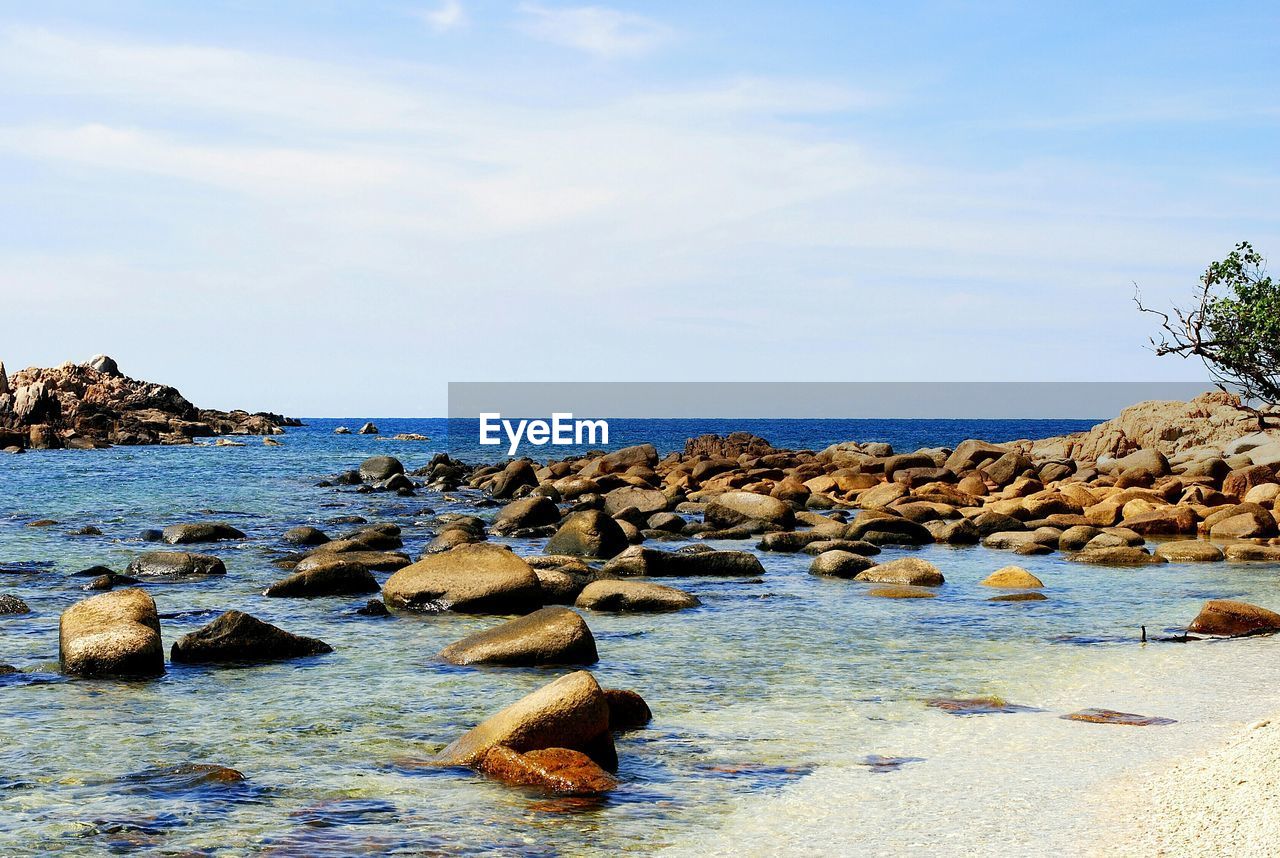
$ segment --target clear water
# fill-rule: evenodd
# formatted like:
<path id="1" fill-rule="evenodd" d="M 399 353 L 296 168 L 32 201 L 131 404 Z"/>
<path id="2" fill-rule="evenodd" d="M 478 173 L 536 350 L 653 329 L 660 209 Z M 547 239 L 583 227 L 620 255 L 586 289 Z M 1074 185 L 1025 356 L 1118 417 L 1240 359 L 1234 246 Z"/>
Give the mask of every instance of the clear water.
<path id="1" fill-rule="evenodd" d="M 0 566 L 37 570 L 2 576 L 0 590 L 26 599 L 32 615 L 0 618 L 0 660 L 24 671 L 0 682 L 0 854 L 100 854 L 107 850 L 183 854 L 647 854 L 664 847 L 687 853 L 800 852 L 903 853 L 941 842 L 961 851 L 1016 834 L 1010 841 L 1038 848 L 1071 828 L 1050 823 L 1097 779 L 1157 750 L 1180 747 L 1214 724 L 1251 715 L 1250 684 L 1280 679 L 1269 639 L 1207 644 L 1137 644 L 1140 624 L 1153 635 L 1185 625 L 1206 597 L 1239 597 L 1274 606 L 1277 567 L 1260 564 L 1180 565 L 1120 570 L 1069 565 L 1054 556 L 1017 558 L 1048 585 L 1046 603 L 992 603 L 978 580 L 1013 557 L 981 548 L 923 550 L 949 579 L 935 600 L 883 600 L 865 597 L 862 585 L 811 577 L 806 556 L 766 554 L 764 580 L 676 580 L 705 602 L 699 610 L 659 616 L 588 615 L 603 660 L 593 669 L 604 685 L 641 691 L 656 714 L 652 727 L 619 738 L 623 788 L 602 803 L 554 800 L 419 763 L 480 719 L 560 674 L 557 670 L 456 668 L 435 660 L 441 647 L 497 620 L 451 615 L 378 619 L 354 616 L 361 599 L 280 600 L 259 595 L 281 572 L 270 564 L 286 528 L 351 515 L 400 523 L 412 556 L 432 537 L 431 514 L 467 506 L 427 491 L 412 499 L 318 488 L 313 483 L 376 452 L 393 452 L 411 468 L 426 463 L 438 444 L 331 435 L 333 421 L 285 435 L 282 446 L 142 448 L 0 456 Z M 141 529 L 207 517 L 230 521 L 249 535 L 241 544 L 218 544 L 230 572 L 223 580 L 148 586 L 161 609 L 165 645 L 231 607 L 333 644 L 334 654 L 298 662 L 228 670 L 172 666 L 164 679 L 143 683 L 63 680 L 57 673 L 58 613 L 84 595 L 72 572 L 100 562 L 118 570 L 148 546 L 136 538 Z M 121 779 L 148 767 L 190 762 L 229 765 L 248 775 L 246 783 L 182 793 L 142 789 Z M 1141 730 L 1073 724 L 1056 716 L 1087 705 L 1178 717 L 1179 725 Z M 1045 711 L 959 718 L 922 705 L 932 695 L 988 695 Z M 893 771 L 875 772 L 861 763 L 871 754 L 922 758 Z M 438 432 L 438 421 L 385 421 L 383 432 Z M 96 524 L 102 537 L 67 537 L 66 532 Z M 522 554 L 541 551 L 538 541 L 515 542 Z M 922 444 L 951 442 L 914 428 Z M 44 517 L 60 523 L 43 529 L 26 525 Z"/>

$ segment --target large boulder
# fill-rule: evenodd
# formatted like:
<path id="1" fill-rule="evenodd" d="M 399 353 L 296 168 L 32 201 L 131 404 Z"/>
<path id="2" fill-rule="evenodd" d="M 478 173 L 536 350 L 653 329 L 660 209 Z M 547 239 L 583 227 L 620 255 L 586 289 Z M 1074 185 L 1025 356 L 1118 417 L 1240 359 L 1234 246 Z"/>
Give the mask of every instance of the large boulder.
<path id="1" fill-rule="evenodd" d="M 600 580 L 588 584 L 579 595 L 575 603 L 578 608 L 604 612 L 666 612 L 695 607 L 701 604 L 697 597 L 682 590 L 649 582 L 629 580 Z"/>
<path id="2" fill-rule="evenodd" d="M 247 535 L 235 527 L 223 522 L 210 522 L 208 523 L 192 523 L 172 525 L 162 530 L 162 538 L 164 542 L 175 545 L 242 539 Z"/>
<path id="3" fill-rule="evenodd" d="M 583 510 L 569 515 L 546 545 L 545 552 L 550 555 L 567 555 L 608 559 L 623 551 L 628 545 L 627 536 L 615 520 L 600 510 Z"/>
<path id="4" fill-rule="evenodd" d="M 1191 539 L 1166 542 L 1157 545 L 1155 549 L 1156 554 L 1172 562 L 1214 562 L 1223 560 L 1224 554 L 1220 548 L 1212 543 L 1204 540 Z"/>
<path id="5" fill-rule="evenodd" d="M 507 499 L 513 497 L 516 491 L 524 486 L 537 486 L 538 480 L 533 466 L 528 460 L 514 460 L 495 476 L 490 488 L 491 496 L 497 499 Z"/>
<path id="6" fill-rule="evenodd" d="M 598 661 L 596 645 L 590 629 L 577 613 L 567 608 L 556 606 L 541 609 L 530 614 L 468 636 L 445 648 L 439 655 L 446 661 L 458 665 L 491 664 L 535 666 L 550 665 L 589 665 Z"/>
<path id="7" fill-rule="evenodd" d="M 94 596 L 74 604 L 61 615 L 59 627 L 59 658 L 62 670 L 68 674 L 86 677 L 149 677 L 161 675 L 165 670 L 158 615 L 154 600 L 140 589 L 126 589 Z"/>
<path id="8" fill-rule="evenodd" d="M 320 640 L 293 634 L 240 611 L 233 610 L 225 613 L 207 625 L 180 638 L 171 648 L 171 660 L 176 663 L 208 664 L 213 663 L 257 663 L 284 660 L 332 652 L 332 647 Z"/>
<path id="9" fill-rule="evenodd" d="M 1124 566 L 1153 565 L 1168 562 L 1165 557 L 1148 552 L 1145 548 L 1139 546 L 1115 545 L 1096 547 L 1092 542 L 1082 550 L 1063 555 L 1067 561 L 1099 565 Z"/>
<path id="10" fill-rule="evenodd" d="M 1000 458 L 1008 452 L 1006 447 L 972 439 L 961 441 L 944 462 L 944 467 L 956 474 L 982 467 L 984 463 Z"/>
<path id="11" fill-rule="evenodd" d="M 448 610 L 467 613 L 526 613 L 542 606 L 543 598 L 538 578 L 530 566 L 506 547 L 487 544 L 468 544 L 441 553 L 428 555 L 392 575 L 383 586 L 383 597 L 388 607 L 407 610 L 435 612 Z"/>
<path id="12" fill-rule="evenodd" d="M 856 575 L 854 580 L 862 582 L 914 586 L 940 586 L 946 581 L 938 568 L 927 561 L 913 557 L 905 557 L 874 566 Z"/>
<path id="13" fill-rule="evenodd" d="M 592 478 L 606 474 L 623 472 L 634 466 L 653 467 L 658 461 L 656 448 L 650 443 L 623 448 L 591 460 L 580 472 L 582 476 Z"/>
<path id="14" fill-rule="evenodd" d="M 1209 635 L 1235 637 L 1254 634 L 1280 631 L 1280 614 L 1245 602 L 1232 600 L 1209 600 L 1188 628 L 1188 632 Z"/>
<path id="15" fill-rule="evenodd" d="M 405 472 L 403 464 L 397 459 L 391 456 L 380 455 L 371 457 L 363 461 L 359 467 L 359 474 L 364 481 L 377 482 Z"/>
<path id="16" fill-rule="evenodd" d="M 1223 493 L 1242 500 L 1249 491 L 1259 485 L 1277 482 L 1276 469 L 1270 465 L 1253 465 L 1253 466 L 1232 471 L 1223 479 L 1222 488 Z"/>
<path id="17" fill-rule="evenodd" d="M 764 568 L 757 557 L 746 551 L 704 551 L 700 552 L 664 551 L 638 546 L 632 546 L 606 563 L 602 571 L 605 576 L 693 577 L 698 576 L 738 576 L 755 577 L 764 573 Z"/>
<path id="18" fill-rule="evenodd" d="M 335 553 L 322 552 L 311 554 L 301 559 L 294 568 L 294 572 L 307 572 L 318 571 L 334 567 L 360 566 L 368 570 L 379 571 L 392 571 L 408 566 L 411 562 L 410 558 L 402 552 L 380 551 L 346 551 Z"/>
<path id="19" fill-rule="evenodd" d="M 330 537 L 318 528 L 303 525 L 289 529 L 283 536 L 284 541 L 295 545 L 311 547 L 330 542 Z"/>
<path id="20" fill-rule="evenodd" d="M 215 556 L 189 552 L 171 551 L 155 551 L 144 553 L 133 560 L 126 569 L 127 574 L 137 577 L 178 578 L 226 574 L 226 567 L 222 560 Z"/>
<path id="21" fill-rule="evenodd" d="M 1272 514 L 1263 508 L 1252 505 L 1241 504 L 1238 513 L 1214 522 L 1210 529 L 1210 535 L 1215 538 L 1222 539 L 1267 537 L 1277 534 L 1277 523 Z"/>
<path id="22" fill-rule="evenodd" d="M 344 555 L 337 555 L 328 563 L 298 571 L 272 584 L 264 591 L 264 595 L 270 597 L 313 597 L 363 594 L 378 592 L 379 588 L 377 581 L 365 565 L 357 562 L 349 562 L 343 559 Z"/>
<path id="23" fill-rule="evenodd" d="M 560 519 L 560 513 L 555 503 L 547 497 L 538 495 L 515 500 L 503 507 L 493 522 L 492 529 L 495 534 L 503 535 L 510 534 L 523 529 L 534 528 L 557 523 Z"/>
<path id="24" fill-rule="evenodd" d="M 582 752 L 608 771 L 617 771 L 617 758 L 610 731 L 610 713 L 606 695 L 590 672 L 578 671 L 559 678 L 501 710 L 447 746 L 437 755 L 436 760 L 444 765 L 477 766 L 494 747 L 507 747 L 520 753 L 553 748 L 565 748 Z"/>
<path id="25" fill-rule="evenodd" d="M 776 498 L 747 492 L 736 491 L 722 494 L 712 499 L 707 505 L 704 512 L 705 521 L 718 527 L 729 527 L 749 521 L 757 521 L 779 526 L 785 529 L 792 529 L 795 525 L 794 513 L 790 505 Z"/>

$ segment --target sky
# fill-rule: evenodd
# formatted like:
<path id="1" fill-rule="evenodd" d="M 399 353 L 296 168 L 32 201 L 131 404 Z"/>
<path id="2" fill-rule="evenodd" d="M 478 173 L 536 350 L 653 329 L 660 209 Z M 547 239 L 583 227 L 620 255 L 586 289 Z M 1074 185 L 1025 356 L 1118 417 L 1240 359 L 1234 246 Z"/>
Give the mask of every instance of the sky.
<path id="1" fill-rule="evenodd" d="M 1154 305 L 1190 297 L 1202 268 L 1241 240 L 1280 256 L 1280 7 L 1274 3 L 664 2 L 588 5 L 540 0 L 368 0 L 2 3 L 0 33 L 0 357 L 11 370 L 111 354 L 128 375 L 173 384 L 198 405 L 324 416 L 444 414 L 449 381 L 1180 381 L 1206 378 L 1200 366 L 1145 350 L 1154 323 L 1133 308 L 1134 283 Z"/>

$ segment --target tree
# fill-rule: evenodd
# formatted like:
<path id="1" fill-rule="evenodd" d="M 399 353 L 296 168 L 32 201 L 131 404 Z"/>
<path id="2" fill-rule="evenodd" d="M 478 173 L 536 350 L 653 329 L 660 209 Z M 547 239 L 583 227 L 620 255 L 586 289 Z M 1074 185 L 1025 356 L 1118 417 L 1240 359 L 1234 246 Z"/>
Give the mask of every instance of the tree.
<path id="1" fill-rule="evenodd" d="M 1265 261 L 1248 242 L 1241 242 L 1225 259 L 1211 263 L 1201 277 L 1197 299 L 1189 310 L 1175 306 L 1167 313 L 1144 306 L 1135 285 L 1135 301 L 1139 310 L 1161 318 L 1161 332 L 1149 340 L 1157 356 L 1200 357 L 1219 389 L 1239 392 L 1245 409 L 1254 414 L 1265 429 L 1265 415 L 1258 407 L 1280 404 L 1280 284 L 1265 273 Z"/>

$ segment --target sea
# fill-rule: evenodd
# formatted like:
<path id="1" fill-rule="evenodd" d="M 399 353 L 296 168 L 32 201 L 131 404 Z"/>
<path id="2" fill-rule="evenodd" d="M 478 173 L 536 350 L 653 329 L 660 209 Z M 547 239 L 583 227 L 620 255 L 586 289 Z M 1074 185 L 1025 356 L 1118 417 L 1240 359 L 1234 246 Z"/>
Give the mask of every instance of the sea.
<path id="1" fill-rule="evenodd" d="M 375 454 L 395 455 L 412 471 L 464 442 L 446 420 L 374 418 L 379 435 L 334 434 L 340 424 L 355 430 L 369 418 L 313 419 L 279 437 L 281 445 L 138 447 L 0 455 L 0 591 L 26 600 L 30 614 L 0 616 L 0 663 L 18 668 L 0 682 L 0 855 L 296 855 L 786 855 L 1086 854 L 1105 785 L 1168 756 L 1193 750 L 1274 706 L 1280 667 L 1275 640 L 1171 643 L 1208 598 L 1240 598 L 1277 607 L 1275 564 L 1217 563 L 1119 569 L 1068 564 L 1059 554 L 1023 558 L 981 547 L 886 548 L 880 559 L 917 555 L 939 566 L 948 580 L 933 599 L 871 599 L 862 584 L 811 576 L 808 556 L 763 553 L 761 578 L 664 580 L 699 596 L 699 609 L 660 615 L 585 614 L 602 658 L 592 671 L 606 687 L 636 689 L 655 713 L 649 727 L 618 736 L 620 789 L 602 800 L 558 798 L 492 783 L 472 773 L 428 765 L 432 754 L 485 717 L 565 672 L 564 668 L 458 668 L 437 658 L 441 648 L 502 618 L 455 615 L 360 616 L 364 598 L 267 599 L 261 591 L 286 573 L 271 563 L 291 550 L 280 535 L 301 523 L 341 535 L 354 517 L 400 524 L 411 557 L 431 540 L 439 513 L 477 511 L 478 493 L 420 490 L 413 498 L 317 484 Z M 100 564 L 119 571 L 146 549 L 141 531 L 191 521 L 227 521 L 247 538 L 200 548 L 225 559 L 226 577 L 145 586 L 158 603 L 165 646 L 233 608 L 333 645 L 333 654 L 290 662 L 224 669 L 170 664 L 164 678 L 142 682 L 68 679 L 58 672 L 58 615 L 87 594 L 78 571 Z M 704 432 L 752 431 L 779 447 L 818 449 L 842 441 L 886 441 L 900 451 L 953 445 L 970 436 L 999 441 L 1078 432 L 1097 421 L 622 421 L 611 421 L 610 447 L 649 442 L 665 455 Z M 994 602 L 979 580 L 1014 561 L 1046 582 L 1044 602 Z M 1173 719 L 1165 726 L 1127 727 L 1079 723 L 1060 717 L 1090 706 Z M 244 781 L 206 783 L 164 772 L 190 764 L 226 765 L 245 774 Z M 994 697 L 975 714 L 955 714 L 931 700 Z M 519 554 L 540 554 L 544 540 L 508 539 Z M 713 547 L 755 551 L 753 542 L 725 541 Z M 538 459 L 573 452 L 543 447 Z M 102 535 L 72 535 L 90 525 Z"/>

